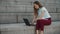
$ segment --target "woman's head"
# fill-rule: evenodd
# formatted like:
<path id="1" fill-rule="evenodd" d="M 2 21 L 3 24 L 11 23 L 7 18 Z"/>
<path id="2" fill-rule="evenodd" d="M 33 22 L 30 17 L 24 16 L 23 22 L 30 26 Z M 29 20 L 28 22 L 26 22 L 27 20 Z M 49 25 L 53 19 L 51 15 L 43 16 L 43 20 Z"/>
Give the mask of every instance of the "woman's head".
<path id="1" fill-rule="evenodd" d="M 34 14 L 37 18 L 38 13 L 39 12 L 37 12 L 39 8 L 43 7 L 40 3 L 39 1 L 36 1 L 32 4 L 34 4 Z"/>
<path id="2" fill-rule="evenodd" d="M 34 4 L 34 8 L 37 9 L 41 8 L 42 6 L 39 1 L 35 1 Z"/>

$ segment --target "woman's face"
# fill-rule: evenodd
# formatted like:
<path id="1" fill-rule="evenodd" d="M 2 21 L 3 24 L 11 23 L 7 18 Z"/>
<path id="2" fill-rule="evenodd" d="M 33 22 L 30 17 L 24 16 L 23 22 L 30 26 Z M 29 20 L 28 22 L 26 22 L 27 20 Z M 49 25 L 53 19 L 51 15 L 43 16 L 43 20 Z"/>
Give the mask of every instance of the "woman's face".
<path id="1" fill-rule="evenodd" d="M 34 4 L 34 7 L 37 9 L 39 9 L 39 6 L 36 4 Z"/>

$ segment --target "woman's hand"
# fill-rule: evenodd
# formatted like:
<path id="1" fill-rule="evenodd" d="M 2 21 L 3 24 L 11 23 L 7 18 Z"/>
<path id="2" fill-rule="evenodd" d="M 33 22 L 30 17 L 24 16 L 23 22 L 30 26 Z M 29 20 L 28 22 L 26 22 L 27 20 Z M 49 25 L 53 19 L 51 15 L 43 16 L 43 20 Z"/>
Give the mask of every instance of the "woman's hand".
<path id="1" fill-rule="evenodd" d="M 35 20 L 34 18 L 32 22 L 33 22 L 34 24 Z"/>
<path id="2" fill-rule="evenodd" d="M 34 22 L 35 22 L 40 18 L 36 18 L 35 20 L 34 18 Z"/>
<path id="3" fill-rule="evenodd" d="M 40 18 L 36 18 L 35 21 L 40 20 L 42 19 Z"/>
<path id="4" fill-rule="evenodd" d="M 36 19 L 33 19 L 32 24 L 34 24 L 35 20 Z"/>
<path id="5" fill-rule="evenodd" d="M 39 20 L 41 18 L 36 18 L 35 21 Z"/>
<path id="6" fill-rule="evenodd" d="M 41 18 L 35 18 L 34 20 L 33 18 L 32 24 L 35 24 L 33 23 L 40 19 Z"/>

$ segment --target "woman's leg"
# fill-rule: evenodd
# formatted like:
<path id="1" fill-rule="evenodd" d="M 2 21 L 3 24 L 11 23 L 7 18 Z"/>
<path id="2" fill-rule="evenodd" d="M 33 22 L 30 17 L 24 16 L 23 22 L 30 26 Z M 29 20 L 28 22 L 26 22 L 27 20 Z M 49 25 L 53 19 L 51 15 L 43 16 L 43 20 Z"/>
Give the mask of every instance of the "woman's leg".
<path id="1" fill-rule="evenodd" d="M 40 34 L 44 34 L 44 26 L 47 25 L 51 24 L 51 19 L 47 20 L 40 20 Z"/>
<path id="2" fill-rule="evenodd" d="M 37 20 L 36 29 L 35 30 L 36 34 L 39 34 L 40 30 L 40 27 L 39 20 Z"/>
<path id="3" fill-rule="evenodd" d="M 40 30 L 40 34 L 43 34 L 44 32 L 44 26 L 45 24 L 49 24 L 49 20 L 45 20 L 41 19 L 43 20 L 37 20 L 36 29 L 36 34 L 39 34 L 39 31 L 37 30 Z"/>
<path id="4" fill-rule="evenodd" d="M 39 30 L 36 30 L 36 34 L 39 34 Z"/>
<path id="5" fill-rule="evenodd" d="M 44 32 L 44 27 L 43 20 L 37 20 L 36 29 L 36 34 L 40 34 L 38 33 L 43 34 L 44 33 L 43 30 Z"/>
<path id="6" fill-rule="evenodd" d="M 44 34 L 44 25 L 41 21 L 40 26 L 40 34 Z"/>
<path id="7" fill-rule="evenodd" d="M 40 34 L 44 34 L 44 31 L 40 30 Z"/>
<path id="8" fill-rule="evenodd" d="M 36 34 L 44 34 L 44 31 L 40 30 L 41 31 L 37 30 L 36 29 Z"/>

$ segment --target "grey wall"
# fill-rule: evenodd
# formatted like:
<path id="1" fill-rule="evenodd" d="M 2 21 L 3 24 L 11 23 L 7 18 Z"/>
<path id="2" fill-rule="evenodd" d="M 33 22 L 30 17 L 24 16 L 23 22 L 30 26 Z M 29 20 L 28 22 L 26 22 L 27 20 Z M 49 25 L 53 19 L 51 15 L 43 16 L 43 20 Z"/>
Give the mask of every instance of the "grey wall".
<path id="1" fill-rule="evenodd" d="M 19 23 L 24 22 L 23 19 L 24 18 L 28 18 L 31 23 L 33 16 L 33 3 L 32 5 L 33 1 L 36 1 L 34 0 L 0 0 L 0 23 L 17 23 L 17 19 Z M 60 20 L 60 6 L 59 8 L 60 4 L 60 0 L 39 0 L 43 6 L 45 6 L 49 12 L 52 17 L 52 19 L 53 21 Z M 18 20 L 17 18 L 18 16 Z"/>

